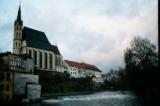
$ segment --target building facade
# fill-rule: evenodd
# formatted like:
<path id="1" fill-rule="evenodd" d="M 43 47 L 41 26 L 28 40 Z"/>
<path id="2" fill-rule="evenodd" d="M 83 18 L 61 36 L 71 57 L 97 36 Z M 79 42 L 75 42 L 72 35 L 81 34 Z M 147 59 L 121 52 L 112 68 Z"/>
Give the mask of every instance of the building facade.
<path id="1" fill-rule="evenodd" d="M 0 56 L 1 60 L 3 64 L 7 64 L 9 68 L 9 70 L 12 70 L 14 72 L 26 73 L 30 73 L 32 74 L 34 70 L 34 65 L 33 60 L 29 55 L 25 54 L 12 54 L 11 52 L 7 52 L 5 53 L 1 53 Z"/>
<path id="2" fill-rule="evenodd" d="M 101 78 L 102 73 L 96 66 L 82 62 L 82 63 L 77 62 L 73 61 L 65 60 L 65 61 L 68 65 L 68 73 L 69 73 L 71 77 L 77 78 L 84 77 L 97 77 Z"/>
<path id="3" fill-rule="evenodd" d="M 2 91 L 0 96 L 1 98 L 1 100 L 8 101 L 12 99 L 12 96 L 14 99 L 18 97 L 22 98 L 20 99 L 24 98 L 35 99 L 40 97 L 41 93 L 41 85 L 39 85 L 39 76 L 33 74 L 34 68 L 34 64 L 33 60 L 29 55 L 25 54 L 12 54 L 11 52 L 7 52 L 5 53 L 1 53 L 0 56 L 0 91 Z M 31 92 L 30 90 L 31 88 Z M 33 88 L 35 89 L 32 89 Z M 34 95 L 31 95 L 32 94 Z"/>
<path id="4" fill-rule="evenodd" d="M 40 31 L 27 27 L 23 26 L 23 22 L 21 18 L 21 8 L 19 7 L 17 18 L 15 21 L 14 26 L 14 31 L 13 48 L 13 53 L 16 54 L 27 54 L 31 56 L 33 58 L 34 62 L 34 67 L 39 70 L 54 71 L 65 71 L 66 67 L 64 65 L 63 58 L 59 51 L 58 47 L 55 45 L 51 45 L 51 44 L 47 38 L 44 32 Z"/>
<path id="5" fill-rule="evenodd" d="M 13 85 L 13 72 L 10 70 L 9 69 L 8 65 L 4 65 L 0 64 L 0 102 L 1 100 L 4 101 L 10 101 L 12 98 L 13 93 L 12 91 L 13 87 L 12 89 Z"/>

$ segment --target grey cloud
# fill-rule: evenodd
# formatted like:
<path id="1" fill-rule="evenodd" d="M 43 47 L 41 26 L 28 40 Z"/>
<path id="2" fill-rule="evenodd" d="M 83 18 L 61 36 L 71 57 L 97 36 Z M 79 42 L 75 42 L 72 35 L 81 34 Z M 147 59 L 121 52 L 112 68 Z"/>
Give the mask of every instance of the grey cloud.
<path id="1" fill-rule="evenodd" d="M 67 59 L 87 62 L 98 66 L 105 71 L 111 68 L 117 68 L 121 66 L 123 67 L 123 53 L 125 48 L 129 45 L 129 41 L 136 35 L 139 34 L 143 36 L 148 38 L 157 45 L 156 39 L 158 34 L 157 16 L 158 13 L 154 13 L 157 5 L 157 0 L 124 0 L 123 2 L 119 0 L 66 0 L 52 0 L 48 1 L 40 0 L 27 0 L 22 2 L 22 16 L 24 23 L 24 25 L 35 29 L 40 30 L 45 32 L 49 40 L 53 44 L 57 44 L 64 58 Z M 3 0 L 5 3 L 2 9 L 6 11 L 6 15 L 5 13 L 0 11 L 0 16 L 4 16 L 0 18 L 0 34 L 2 41 L 0 47 L 4 50 L 11 50 L 12 46 L 13 30 L 13 26 L 14 20 L 17 15 L 18 6 L 18 2 L 13 3 L 11 6 L 7 0 L 7 2 Z"/>

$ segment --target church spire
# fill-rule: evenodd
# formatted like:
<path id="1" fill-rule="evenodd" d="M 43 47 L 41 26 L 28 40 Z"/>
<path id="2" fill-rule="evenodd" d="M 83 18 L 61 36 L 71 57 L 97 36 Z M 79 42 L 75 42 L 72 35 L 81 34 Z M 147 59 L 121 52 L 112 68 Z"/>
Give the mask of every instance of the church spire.
<path id="1" fill-rule="evenodd" d="M 19 8 L 17 18 L 18 21 L 21 21 L 21 7 L 19 5 Z"/>
<path id="2" fill-rule="evenodd" d="M 22 50 L 22 34 L 23 22 L 21 18 L 21 6 L 19 6 L 17 17 L 15 21 L 14 28 L 14 32 L 13 47 L 13 53 L 16 54 L 20 54 Z"/>
<path id="3" fill-rule="evenodd" d="M 21 26 L 23 23 L 23 22 L 21 18 L 21 6 L 20 4 L 18 11 L 17 18 L 15 22 L 18 22 Z"/>

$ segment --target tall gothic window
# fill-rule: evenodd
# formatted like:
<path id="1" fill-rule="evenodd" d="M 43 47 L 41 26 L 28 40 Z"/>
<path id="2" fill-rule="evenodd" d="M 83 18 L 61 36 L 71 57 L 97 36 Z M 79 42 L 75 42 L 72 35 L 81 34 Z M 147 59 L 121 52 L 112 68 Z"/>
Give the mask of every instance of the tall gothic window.
<path id="1" fill-rule="evenodd" d="M 20 33 L 18 31 L 18 39 L 20 39 Z"/>
<path id="2" fill-rule="evenodd" d="M 18 31 L 16 34 L 16 39 L 18 39 Z"/>
<path id="3" fill-rule="evenodd" d="M 15 42 L 16 46 L 17 48 L 17 42 Z"/>
<path id="4" fill-rule="evenodd" d="M 61 65 L 61 57 L 59 56 L 58 55 L 59 65 Z"/>
<path id="5" fill-rule="evenodd" d="M 38 52 L 34 51 L 34 64 L 37 65 L 37 53 Z"/>
<path id="6" fill-rule="evenodd" d="M 52 54 L 51 53 L 49 58 L 50 60 L 50 69 L 52 69 Z"/>
<path id="7" fill-rule="evenodd" d="M 47 63 L 48 65 L 47 58 L 47 53 L 45 53 L 45 67 L 47 70 Z"/>
<path id="8" fill-rule="evenodd" d="M 29 50 L 29 56 L 32 57 L 32 52 L 33 51 Z"/>
<path id="9" fill-rule="evenodd" d="M 10 73 L 7 73 L 7 81 L 10 81 L 11 80 L 10 75 Z"/>
<path id="10" fill-rule="evenodd" d="M 57 54 L 56 56 L 56 65 L 58 65 L 58 61 L 59 61 Z"/>
<path id="11" fill-rule="evenodd" d="M 16 29 L 18 30 L 18 25 L 16 25 Z"/>
<path id="12" fill-rule="evenodd" d="M 40 62 L 39 60 L 40 64 L 40 68 L 42 68 L 42 52 L 40 52 L 39 54 Z"/>

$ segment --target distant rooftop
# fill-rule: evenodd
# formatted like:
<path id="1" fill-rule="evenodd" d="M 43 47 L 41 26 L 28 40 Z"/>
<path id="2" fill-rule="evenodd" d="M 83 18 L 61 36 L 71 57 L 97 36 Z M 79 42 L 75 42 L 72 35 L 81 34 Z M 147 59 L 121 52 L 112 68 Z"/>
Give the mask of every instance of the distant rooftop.
<path id="1" fill-rule="evenodd" d="M 82 62 L 82 63 L 77 62 L 68 60 L 65 60 L 65 61 L 69 66 L 78 68 L 79 69 L 85 69 L 92 70 L 100 72 L 102 71 L 96 67 L 96 66 Z"/>

